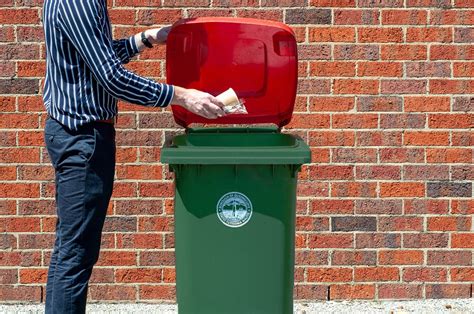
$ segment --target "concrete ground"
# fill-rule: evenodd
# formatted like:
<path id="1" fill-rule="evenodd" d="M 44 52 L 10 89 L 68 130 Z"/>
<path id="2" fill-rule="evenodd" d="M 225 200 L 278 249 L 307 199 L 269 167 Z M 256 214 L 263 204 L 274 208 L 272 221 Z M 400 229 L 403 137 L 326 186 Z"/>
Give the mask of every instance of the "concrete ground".
<path id="1" fill-rule="evenodd" d="M 295 314 L 345 313 L 381 313 L 394 314 L 417 313 L 429 314 L 436 313 L 452 313 L 461 314 L 474 313 L 474 299 L 441 299 L 439 300 L 399 301 L 334 301 L 305 303 L 303 302 L 295 304 Z M 87 308 L 87 313 L 94 314 L 137 314 L 141 313 L 152 314 L 177 314 L 177 306 L 174 304 L 154 304 L 136 303 L 132 304 L 102 303 L 98 304 L 90 303 Z M 39 314 L 44 313 L 43 304 L 0 304 L 0 314 Z"/>

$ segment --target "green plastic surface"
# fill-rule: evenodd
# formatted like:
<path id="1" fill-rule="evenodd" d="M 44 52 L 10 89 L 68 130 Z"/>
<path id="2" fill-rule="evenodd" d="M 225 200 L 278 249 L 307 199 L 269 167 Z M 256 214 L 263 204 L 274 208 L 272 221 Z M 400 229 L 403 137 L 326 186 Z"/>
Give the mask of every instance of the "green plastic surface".
<path id="1" fill-rule="evenodd" d="M 302 163 L 309 161 L 310 152 L 308 147 L 299 139 L 290 135 L 281 134 L 271 129 L 230 129 L 208 129 L 204 130 L 190 130 L 187 134 L 174 137 L 173 144 L 162 148 L 162 161 L 167 162 L 175 173 L 175 243 L 178 309 L 180 314 L 288 314 L 293 312 L 294 258 L 294 246 L 297 173 Z M 230 227 L 222 222 L 217 213 L 222 206 L 222 198 L 233 191 L 246 196 L 250 202 L 252 210 L 249 220 L 241 226 Z"/>
<path id="2" fill-rule="evenodd" d="M 219 128 L 214 129 L 190 129 L 187 134 L 176 136 L 170 141 L 166 143 L 161 155 L 161 160 L 164 163 L 177 164 L 299 164 L 301 165 L 310 161 L 310 151 L 308 147 L 301 138 L 291 135 L 278 133 L 276 129 L 272 128 Z"/>

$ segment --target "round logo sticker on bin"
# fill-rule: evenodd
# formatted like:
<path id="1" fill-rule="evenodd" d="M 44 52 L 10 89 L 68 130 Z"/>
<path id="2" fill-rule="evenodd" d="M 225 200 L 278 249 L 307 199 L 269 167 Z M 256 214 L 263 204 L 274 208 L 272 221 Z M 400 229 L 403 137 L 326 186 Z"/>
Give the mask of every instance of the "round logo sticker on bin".
<path id="1" fill-rule="evenodd" d="M 234 228 L 241 227 L 247 223 L 251 218 L 253 209 L 252 204 L 249 198 L 245 195 L 241 193 L 237 192 L 229 192 L 222 196 L 219 200 L 217 204 L 217 215 L 220 221 L 226 226 Z"/>

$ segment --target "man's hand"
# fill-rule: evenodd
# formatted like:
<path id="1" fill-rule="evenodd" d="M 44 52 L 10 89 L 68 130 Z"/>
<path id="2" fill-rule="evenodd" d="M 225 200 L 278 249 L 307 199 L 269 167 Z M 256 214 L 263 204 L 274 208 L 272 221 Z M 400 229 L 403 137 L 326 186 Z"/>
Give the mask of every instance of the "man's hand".
<path id="1" fill-rule="evenodd" d="M 145 31 L 145 35 L 152 44 L 165 44 L 169 33 L 171 29 L 171 26 L 167 26 L 165 27 L 159 28 L 149 29 Z"/>
<path id="2" fill-rule="evenodd" d="M 224 109 L 223 111 L 224 104 L 210 94 L 198 90 L 192 89 L 187 89 L 176 86 L 174 86 L 175 93 L 173 97 L 172 104 L 179 105 L 192 112 L 208 119 L 216 119 L 225 115 Z"/>

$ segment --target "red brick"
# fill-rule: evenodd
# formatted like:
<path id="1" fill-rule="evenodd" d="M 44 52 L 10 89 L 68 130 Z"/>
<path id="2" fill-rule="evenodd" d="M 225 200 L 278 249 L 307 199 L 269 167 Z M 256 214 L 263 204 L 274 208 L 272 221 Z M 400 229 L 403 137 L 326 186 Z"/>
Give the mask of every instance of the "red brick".
<path id="1" fill-rule="evenodd" d="M 377 184 L 370 182 L 335 182 L 331 184 L 331 196 L 334 197 L 376 197 L 376 192 Z"/>
<path id="2" fill-rule="evenodd" d="M 335 77 L 346 76 L 348 77 L 355 76 L 355 62 L 344 62 L 338 61 L 340 62 L 310 62 L 310 76 L 324 76 Z"/>
<path id="3" fill-rule="evenodd" d="M 472 149 L 454 148 L 428 148 L 426 151 L 427 162 L 432 163 L 470 163 L 473 157 L 473 153 Z"/>
<path id="4" fill-rule="evenodd" d="M 404 213 L 409 215 L 412 214 L 447 214 L 449 209 L 448 206 L 449 205 L 447 200 L 441 200 L 419 199 L 414 199 L 412 200 L 408 199 L 404 201 L 404 209 L 405 209 Z"/>
<path id="5" fill-rule="evenodd" d="M 188 16 L 189 18 L 208 17 L 214 17 L 212 16 L 218 17 L 227 16 L 231 17 L 235 15 L 234 10 L 235 9 L 230 8 L 228 9 L 193 9 L 195 10 L 188 9 Z"/>
<path id="6" fill-rule="evenodd" d="M 332 158 L 332 162 L 337 163 L 362 163 L 377 162 L 377 153 L 375 149 L 371 148 L 335 148 L 331 150 L 333 151 Z"/>
<path id="7" fill-rule="evenodd" d="M 19 282 L 22 284 L 35 284 L 40 283 L 45 284 L 47 280 L 47 268 L 35 269 L 29 268 L 31 269 L 20 269 L 19 273 L 20 279 L 19 277 Z"/>
<path id="8" fill-rule="evenodd" d="M 379 264 L 384 265 L 419 265 L 423 264 L 423 251 L 419 250 L 383 250 L 379 252 Z"/>
<path id="9" fill-rule="evenodd" d="M 430 59 L 433 60 L 474 60 L 474 52 L 471 48 L 473 47 L 466 45 L 438 45 L 434 44 L 430 46 Z"/>
<path id="10" fill-rule="evenodd" d="M 296 230 L 299 231 L 328 231 L 329 229 L 329 220 L 328 218 L 324 218 L 305 216 L 297 216 L 296 219 Z"/>
<path id="11" fill-rule="evenodd" d="M 95 300 L 125 300 L 136 301 L 136 287 L 132 286 L 118 285 L 115 284 L 111 285 L 107 285 L 99 284 L 101 285 L 91 284 L 89 287 L 89 291 L 90 299 Z"/>
<path id="12" fill-rule="evenodd" d="M 2 300 L 15 301 L 21 301 L 40 302 L 42 293 L 42 287 L 35 285 L 30 286 L 24 285 L 19 286 L 17 285 L 0 285 L 0 296 Z"/>
<path id="13" fill-rule="evenodd" d="M 309 29 L 309 41 L 312 42 L 355 42 L 355 28 L 349 27 L 313 27 Z"/>
<path id="14" fill-rule="evenodd" d="M 379 299 L 398 299 L 396 300 L 405 299 L 422 299 L 422 292 L 423 286 L 420 284 L 380 284 L 378 287 L 378 293 Z"/>
<path id="15" fill-rule="evenodd" d="M 468 298 L 472 297 L 471 294 L 471 289 L 472 289 L 470 284 L 430 284 L 426 286 L 426 297 L 431 299 L 448 298 L 452 299 L 455 298 Z"/>
<path id="16" fill-rule="evenodd" d="M 115 271 L 115 281 L 118 283 L 154 283 L 162 281 L 162 269 L 158 268 L 120 268 Z"/>
<path id="17" fill-rule="evenodd" d="M 44 104 L 41 96 L 22 96 L 18 97 L 18 110 L 21 112 L 44 112 L 45 110 Z"/>
<path id="18" fill-rule="evenodd" d="M 472 265 L 472 253 L 466 250 L 456 250 L 450 249 L 452 250 L 445 250 L 427 251 L 427 265 L 446 265 L 467 266 Z"/>
<path id="19" fill-rule="evenodd" d="M 401 44 L 399 45 L 383 45 L 381 49 L 381 59 L 384 60 L 427 60 L 427 45 L 405 45 Z"/>
<path id="20" fill-rule="evenodd" d="M 0 42 L 11 42 L 15 41 L 14 32 L 14 27 L 12 26 L 1 26 L 0 29 L 1 30 L 0 35 Z M 4 76 L 3 74 L 2 76 Z"/>
<path id="21" fill-rule="evenodd" d="M 290 123 L 286 128 L 291 129 L 312 129 L 316 128 L 318 129 L 325 128 L 323 129 L 329 128 L 330 118 L 329 114 L 294 114 Z"/>
<path id="22" fill-rule="evenodd" d="M 437 25 L 470 25 L 474 24 L 474 12 L 471 10 L 432 10 L 430 18 L 430 24 Z"/>
<path id="23" fill-rule="evenodd" d="M 17 269 L 0 269 L 0 284 L 3 285 L 14 284 L 18 284 L 18 277 L 17 273 L 18 273 Z"/>
<path id="24" fill-rule="evenodd" d="M 0 24 L 38 24 L 40 22 L 38 9 L 20 9 L 17 8 L 13 9 L 0 9 Z"/>
<path id="25" fill-rule="evenodd" d="M 411 234 L 406 232 L 403 236 L 403 248 L 435 248 L 448 247 L 448 234 L 440 233 L 415 233 Z"/>
<path id="26" fill-rule="evenodd" d="M 449 180 L 449 166 L 445 165 L 405 165 L 403 169 L 404 177 L 403 175 L 404 180 Z"/>
<path id="27" fill-rule="evenodd" d="M 141 249 L 139 248 L 146 249 L 158 249 L 163 248 L 163 234 L 159 233 L 150 233 L 142 234 L 144 233 L 130 234 L 117 234 L 117 248 L 132 248 Z"/>
<path id="28" fill-rule="evenodd" d="M 376 128 L 378 123 L 378 118 L 377 114 L 334 114 L 332 124 L 333 128 L 343 129 L 347 128 L 352 129 L 361 129 Z"/>
<path id="29" fill-rule="evenodd" d="M 394 216 L 393 216 L 388 217 L 379 217 L 378 226 L 379 231 L 423 231 L 423 218 L 421 217 Z"/>
<path id="30" fill-rule="evenodd" d="M 20 42 L 36 42 L 40 43 L 44 42 L 44 31 L 42 27 L 40 26 L 18 26 L 17 29 L 17 41 Z"/>
<path id="31" fill-rule="evenodd" d="M 139 25 L 151 25 L 162 24 L 173 23 L 177 20 L 181 18 L 183 13 L 181 9 L 154 9 L 150 10 L 137 10 L 137 21 Z"/>
<path id="32" fill-rule="evenodd" d="M 310 111 L 315 112 L 341 112 L 348 111 L 354 108 L 354 102 L 355 102 L 353 97 L 310 97 Z"/>
<path id="33" fill-rule="evenodd" d="M 451 142 L 451 146 L 472 146 L 474 143 L 474 133 L 470 132 L 460 132 L 452 131 Z"/>
<path id="34" fill-rule="evenodd" d="M 154 231 L 161 231 L 159 232 L 168 231 L 173 231 L 173 225 L 174 223 L 173 218 L 169 217 L 163 217 L 159 216 L 155 217 L 151 216 L 153 217 L 140 217 L 139 221 L 138 226 L 139 231 L 147 232 Z"/>
<path id="35" fill-rule="evenodd" d="M 356 179 L 371 180 L 377 179 L 380 180 L 401 180 L 401 170 L 399 166 L 356 166 Z"/>
<path id="36" fill-rule="evenodd" d="M 451 0 L 407 0 L 407 4 L 406 2 L 407 7 L 429 7 L 446 8 L 450 8 L 451 6 Z"/>
<path id="37" fill-rule="evenodd" d="M 307 182 L 301 181 L 297 188 L 297 192 L 299 196 L 317 197 L 321 197 L 328 196 L 328 190 L 329 192 L 328 184 L 326 183 L 317 183 L 311 182 L 305 183 Z"/>
<path id="38" fill-rule="evenodd" d="M 310 171 L 310 178 L 316 180 L 332 180 L 337 179 L 341 180 L 354 178 L 354 170 L 353 172 L 354 166 L 348 166 L 326 165 L 321 165 L 319 166 L 311 166 Z"/>
<path id="39" fill-rule="evenodd" d="M 353 234 L 335 233 L 329 234 L 308 234 L 308 247 L 311 248 L 353 248 Z"/>
<path id="40" fill-rule="evenodd" d="M 357 141 L 357 146 L 401 146 L 402 140 L 402 131 L 389 131 L 385 130 L 381 133 L 376 131 L 365 131 L 357 132 L 356 143 Z"/>
<path id="41" fill-rule="evenodd" d="M 447 77 L 451 76 L 450 64 L 446 62 L 410 62 L 406 64 L 406 72 L 408 77 L 418 77 L 422 78 L 427 77 Z"/>
<path id="42" fill-rule="evenodd" d="M 414 182 L 394 182 L 392 183 L 380 183 L 380 196 L 383 197 L 425 197 L 425 187 L 424 183 Z"/>
<path id="43" fill-rule="evenodd" d="M 15 63 L 13 62 L 5 61 L 1 61 L 0 64 L 0 77 L 11 77 L 15 76 Z M 0 111 L 7 111 L 5 110 L 1 110 L 2 108 L 0 107 Z M 1 106 L 1 102 L 0 104 Z"/>
<path id="44" fill-rule="evenodd" d="M 420 267 L 407 267 L 402 269 L 403 276 L 402 279 L 405 282 L 447 282 L 447 270 L 444 268 Z"/>
<path id="45" fill-rule="evenodd" d="M 332 253 L 331 260 L 331 265 L 350 265 L 348 266 L 357 265 L 376 265 L 376 251 L 349 251 L 343 250 L 339 251 L 337 250 Z"/>
<path id="46" fill-rule="evenodd" d="M 474 200 L 452 200 L 451 205 L 452 213 L 455 214 L 465 214 L 469 215 L 470 214 L 474 214 Z"/>
<path id="47" fill-rule="evenodd" d="M 375 298 L 375 285 L 355 284 L 356 285 L 348 284 L 337 284 L 330 286 L 329 295 L 329 300 L 336 300 L 341 299 L 339 300 L 356 299 L 371 299 Z"/>
<path id="48" fill-rule="evenodd" d="M 36 252 L 28 251 L 0 251 L 0 265 L 5 266 L 16 266 L 14 267 L 23 266 L 30 266 L 39 265 L 41 262 L 41 252 L 37 251 Z"/>
<path id="49" fill-rule="evenodd" d="M 406 96 L 404 99 L 404 110 L 407 112 L 450 112 L 450 97 L 436 96 L 435 97 L 431 96 Z"/>
<path id="50" fill-rule="evenodd" d="M 381 93 L 384 94 L 423 94 L 426 92 L 427 80 L 403 79 L 398 80 L 381 80 Z"/>
<path id="51" fill-rule="evenodd" d="M 350 268 L 337 267 L 327 268 L 314 268 L 312 267 L 307 269 L 307 282 L 343 282 L 352 281 L 352 269 Z"/>
<path id="52" fill-rule="evenodd" d="M 474 64 L 470 62 L 455 62 L 453 66 L 454 73 L 454 77 L 473 77 L 474 75 Z"/>
<path id="53" fill-rule="evenodd" d="M 453 33 L 452 28 L 436 28 L 425 27 L 421 28 L 408 28 L 406 35 L 406 41 L 409 42 L 442 42 L 447 43 L 452 42 L 453 38 Z"/>
<path id="54" fill-rule="evenodd" d="M 300 79 L 298 85 L 298 93 L 301 94 L 328 94 L 330 93 L 331 85 L 331 81 L 328 77 L 327 79 Z"/>
<path id="55" fill-rule="evenodd" d="M 359 0 L 358 2 L 358 6 L 361 7 L 371 7 L 369 8 L 376 7 L 399 7 L 399 8 L 403 7 L 403 0 L 376 0 L 378 1 L 370 0 Z"/>
<path id="56" fill-rule="evenodd" d="M 236 13 L 237 17 L 248 18 L 254 18 L 259 19 L 272 20 L 282 22 L 283 20 L 283 11 L 281 10 L 271 10 L 251 9 L 238 9 Z"/>
<path id="57" fill-rule="evenodd" d="M 361 79 L 334 79 L 333 89 L 335 94 L 378 94 L 379 84 L 378 80 Z"/>
<path id="58" fill-rule="evenodd" d="M 356 3 L 356 0 L 310 0 L 310 4 L 311 6 L 320 7 L 355 7 Z"/>
<path id="59" fill-rule="evenodd" d="M 334 59 L 339 60 L 379 60 L 379 45 L 365 44 L 363 45 L 334 45 Z"/>
<path id="60" fill-rule="evenodd" d="M 474 114 L 430 114 L 428 120 L 429 124 L 429 128 L 444 128 L 455 129 L 459 128 L 463 129 L 474 128 Z"/>
<path id="61" fill-rule="evenodd" d="M 403 32 L 401 28 L 386 28 L 373 27 L 369 28 L 359 28 L 358 33 L 358 38 L 359 42 L 366 43 L 380 43 L 403 42 Z"/>
<path id="62" fill-rule="evenodd" d="M 376 233 L 373 232 L 369 233 L 356 233 L 356 248 L 401 248 L 401 237 L 400 233 Z"/>
<path id="63" fill-rule="evenodd" d="M 470 8 L 474 7 L 474 3 L 473 3 L 469 0 L 455 0 L 455 7 L 462 8 Z"/>
<path id="64" fill-rule="evenodd" d="M 10 114 L 0 114 L 0 128 L 13 129 L 11 128 L 22 129 L 31 129 L 39 127 L 39 118 L 37 114 L 32 114 L 20 113 L 22 114 L 15 113 Z"/>
<path id="65" fill-rule="evenodd" d="M 405 133 L 404 141 L 404 145 L 425 146 L 438 146 L 449 145 L 449 132 L 437 132 L 415 131 L 410 131 Z"/>
<path id="66" fill-rule="evenodd" d="M 42 61 L 19 61 L 17 64 L 17 69 L 18 69 L 17 73 L 18 77 L 44 77 L 46 70 L 46 66 L 44 62 Z"/>
<path id="67" fill-rule="evenodd" d="M 400 277 L 399 273 L 399 269 L 395 267 L 382 267 L 379 266 L 375 267 L 356 267 L 354 270 L 354 281 L 361 282 L 373 282 L 398 281 Z"/>
<path id="68" fill-rule="evenodd" d="M 375 10 L 364 10 L 356 9 L 358 10 L 344 9 L 336 9 L 334 12 L 334 24 L 339 25 L 375 25 L 379 24 L 379 12 Z"/>
<path id="69" fill-rule="evenodd" d="M 454 267 L 450 268 L 450 273 L 451 281 L 462 281 L 473 282 L 474 280 L 474 267 Z"/>
<path id="70" fill-rule="evenodd" d="M 438 79 L 431 79 L 429 83 L 429 92 L 435 94 L 469 94 L 474 93 L 474 80 L 460 80 Z"/>
<path id="71" fill-rule="evenodd" d="M 356 200 L 356 204 L 355 211 L 356 214 L 383 214 L 394 215 L 402 213 L 402 200 L 373 199 L 363 199 L 361 200 Z"/>
<path id="72" fill-rule="evenodd" d="M 394 62 L 360 62 L 358 65 L 357 75 L 361 77 L 371 76 L 380 77 L 401 77 L 403 74 L 403 67 L 402 63 Z"/>
<path id="73" fill-rule="evenodd" d="M 40 193 L 40 188 L 39 184 L 33 183 L 0 183 L 0 197 L 3 198 L 37 198 L 40 196 L 39 191 Z"/>
<path id="74" fill-rule="evenodd" d="M 425 127 L 426 116 L 423 114 L 400 114 L 380 114 L 380 127 L 383 129 L 421 129 Z"/>
<path id="75" fill-rule="evenodd" d="M 139 287 L 139 299 L 142 300 L 152 299 L 154 300 L 158 299 L 159 300 L 174 300 L 176 292 L 175 291 L 175 286 L 165 285 L 161 286 L 161 285 L 157 286 L 153 285 L 154 286 L 143 286 L 143 285 Z"/>
<path id="76" fill-rule="evenodd" d="M 350 131 L 344 131 L 309 131 L 309 145 L 312 146 L 354 146 L 355 142 L 354 133 L 356 132 Z"/>
<path id="77" fill-rule="evenodd" d="M 155 7 L 159 7 L 161 4 L 161 0 L 115 0 L 115 6 L 119 7 L 130 6 L 130 7 L 141 6 L 148 7 L 146 6 Z"/>
<path id="78" fill-rule="evenodd" d="M 474 248 L 474 233 L 455 233 L 457 234 L 452 234 L 451 243 L 451 247 L 454 248 Z M 470 225 L 470 222 L 466 223 Z M 466 230 L 470 230 L 470 227 L 469 229 Z"/>
<path id="79" fill-rule="evenodd" d="M 215 7 L 258 7 L 258 0 L 214 0 L 212 6 Z M 267 3 L 267 5 L 269 4 L 271 3 Z"/>
<path id="80" fill-rule="evenodd" d="M 327 300 L 328 296 L 328 289 L 326 285 L 301 285 L 297 284 L 299 285 L 295 285 L 294 290 L 295 298 L 298 300 Z"/>
<path id="81" fill-rule="evenodd" d="M 381 162 L 401 163 L 406 162 L 419 163 L 424 161 L 424 152 L 422 149 L 410 148 L 409 149 L 405 148 L 385 148 L 380 151 Z"/>
<path id="82" fill-rule="evenodd" d="M 99 259 L 96 265 L 99 266 L 125 266 L 136 265 L 136 252 L 132 251 L 101 251 Z"/>
<path id="83" fill-rule="evenodd" d="M 454 42 L 459 43 L 472 43 L 474 40 L 474 27 L 469 28 L 465 27 L 461 28 L 455 28 L 454 31 Z"/>
<path id="84" fill-rule="evenodd" d="M 389 25 L 425 25 L 427 22 L 427 11 L 419 10 L 383 10 L 382 13 L 382 24 Z"/>

